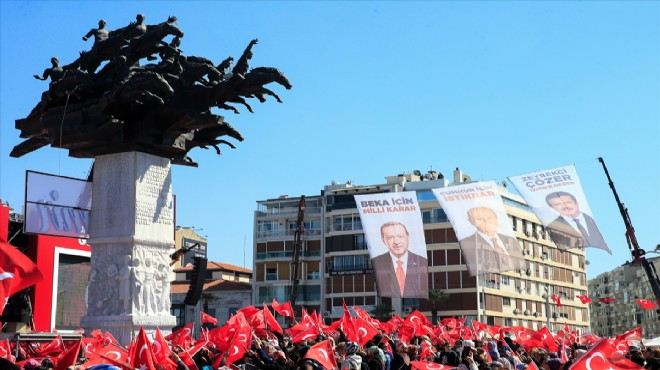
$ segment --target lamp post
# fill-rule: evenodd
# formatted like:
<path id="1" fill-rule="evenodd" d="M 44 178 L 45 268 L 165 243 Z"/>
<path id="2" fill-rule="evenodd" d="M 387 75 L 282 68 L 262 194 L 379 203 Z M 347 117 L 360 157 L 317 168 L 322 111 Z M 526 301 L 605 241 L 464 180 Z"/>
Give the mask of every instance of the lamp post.
<path id="1" fill-rule="evenodd" d="M 550 327 L 550 304 L 549 300 L 550 296 L 549 291 L 549 286 L 547 283 L 544 288 L 545 293 L 544 293 L 542 297 L 545 298 L 545 304 L 546 322 L 546 326 L 549 331 Z"/>

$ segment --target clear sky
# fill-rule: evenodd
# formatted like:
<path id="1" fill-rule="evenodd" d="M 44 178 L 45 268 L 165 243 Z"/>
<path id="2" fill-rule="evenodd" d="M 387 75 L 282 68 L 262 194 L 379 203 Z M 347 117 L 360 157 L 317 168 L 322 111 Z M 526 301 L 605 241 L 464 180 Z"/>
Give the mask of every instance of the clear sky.
<path id="1" fill-rule="evenodd" d="M 283 70 L 295 86 L 290 91 L 272 86 L 285 102 L 252 103 L 255 115 L 243 110 L 240 116 L 224 110 L 225 118 L 244 135 L 245 141 L 217 156 L 214 150 L 194 149 L 190 154 L 201 166 L 197 168 L 173 167 L 173 189 L 177 197 L 178 225 L 202 228 L 200 234 L 209 236 L 209 259 L 252 268 L 253 216 L 257 201 L 284 195 L 314 195 L 333 180 L 365 185 L 384 182 L 384 177 L 408 171 L 433 169 L 449 176 L 456 166 L 475 179 L 503 181 L 508 176 L 575 163 L 595 218 L 614 254 L 590 248 L 588 278 L 611 269 L 629 259 L 623 222 L 597 157 L 604 158 L 621 198 L 629 210 L 639 242 L 643 249 L 653 250 L 660 240 L 660 1 L 506 2 L 279 2 L 1 1 L 0 6 L 0 198 L 20 212 L 23 201 L 26 169 L 81 178 L 86 177 L 92 161 L 69 158 L 66 151 L 46 147 L 16 160 L 8 155 L 21 140 L 13 121 L 27 116 L 49 84 L 31 77 L 49 67 L 52 55 L 66 65 L 93 45 L 80 39 L 103 18 L 109 29 L 122 28 L 143 12 L 147 24 L 156 24 L 175 14 L 185 35 L 181 47 L 185 55 L 203 56 L 217 63 L 230 55 L 238 57 L 252 38 L 259 38 L 250 66 L 273 66 Z"/>

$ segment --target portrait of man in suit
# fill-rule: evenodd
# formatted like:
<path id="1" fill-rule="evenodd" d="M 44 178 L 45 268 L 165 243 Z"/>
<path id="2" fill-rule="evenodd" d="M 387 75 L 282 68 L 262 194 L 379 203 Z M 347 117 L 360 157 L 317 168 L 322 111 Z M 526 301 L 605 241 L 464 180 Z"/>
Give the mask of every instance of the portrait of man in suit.
<path id="1" fill-rule="evenodd" d="M 410 235 L 405 225 L 399 222 L 387 222 L 381 226 L 380 233 L 383 244 L 387 246 L 388 252 L 377 256 L 372 259 L 372 263 L 376 276 L 379 293 L 383 297 L 408 298 L 428 298 L 428 263 L 426 257 L 415 254 L 409 251 Z"/>
<path id="2" fill-rule="evenodd" d="M 591 246 L 609 250 L 593 218 L 590 216 L 580 211 L 579 203 L 571 193 L 561 191 L 549 193 L 546 197 L 546 203 L 560 215 L 546 227 L 551 239 L 558 245 L 570 248 Z"/>
<path id="3" fill-rule="evenodd" d="M 489 208 L 485 207 L 474 207 L 467 210 L 468 222 L 477 229 L 473 234 L 458 241 L 459 242 L 464 260 L 472 276 L 488 272 L 497 272 L 506 271 L 523 268 L 525 266 L 523 257 L 520 246 L 516 238 L 514 237 L 498 233 L 499 224 L 499 220 L 496 212 Z"/>

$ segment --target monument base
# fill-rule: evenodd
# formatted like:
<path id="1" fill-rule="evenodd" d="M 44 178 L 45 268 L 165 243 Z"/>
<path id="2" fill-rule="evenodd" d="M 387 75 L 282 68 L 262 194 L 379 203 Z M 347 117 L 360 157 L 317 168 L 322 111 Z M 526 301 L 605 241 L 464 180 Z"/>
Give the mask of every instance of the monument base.
<path id="1" fill-rule="evenodd" d="M 87 334 L 96 329 L 109 332 L 123 345 L 127 345 L 141 327 L 151 334 L 157 329 L 169 333 L 176 324 L 176 318 L 170 314 L 170 285 L 173 275 L 170 265 L 174 242 L 173 208 L 170 163 L 167 159 L 138 152 L 129 152 L 100 156 L 95 160 L 92 201 L 93 207 L 90 218 L 91 267 L 86 295 L 87 315 L 81 319 L 81 326 Z"/>

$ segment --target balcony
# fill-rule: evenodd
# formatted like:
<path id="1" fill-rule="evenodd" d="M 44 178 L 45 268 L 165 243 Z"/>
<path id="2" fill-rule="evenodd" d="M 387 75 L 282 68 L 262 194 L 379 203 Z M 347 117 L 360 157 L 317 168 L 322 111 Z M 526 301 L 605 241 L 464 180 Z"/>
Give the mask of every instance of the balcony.
<path id="1" fill-rule="evenodd" d="M 273 208 L 260 209 L 256 211 L 258 217 L 266 216 L 271 215 L 275 215 L 298 214 L 298 207 L 275 207 Z M 320 214 L 322 210 L 322 207 L 305 207 L 305 214 Z"/>
<path id="2" fill-rule="evenodd" d="M 256 258 L 258 260 L 270 259 L 287 258 L 292 258 L 293 254 L 293 251 L 284 251 L 280 252 L 269 252 L 257 253 Z M 300 255 L 301 258 L 308 257 L 320 257 L 320 250 L 315 250 L 313 251 L 302 251 Z"/>
<path id="3" fill-rule="evenodd" d="M 262 238 L 283 237 L 293 237 L 295 233 L 295 230 L 264 230 L 257 232 L 257 238 Z M 304 236 L 321 236 L 321 230 L 315 229 L 305 229 Z"/>

